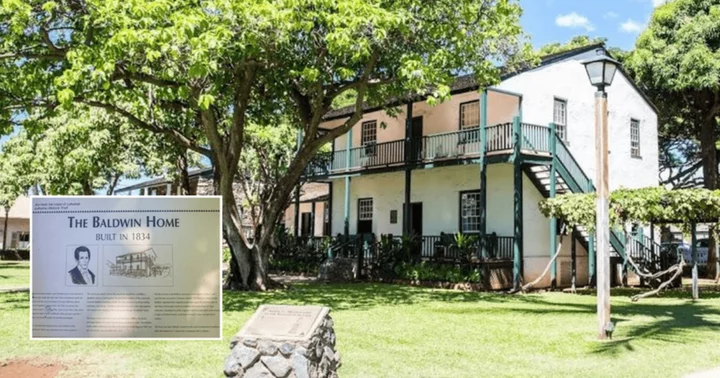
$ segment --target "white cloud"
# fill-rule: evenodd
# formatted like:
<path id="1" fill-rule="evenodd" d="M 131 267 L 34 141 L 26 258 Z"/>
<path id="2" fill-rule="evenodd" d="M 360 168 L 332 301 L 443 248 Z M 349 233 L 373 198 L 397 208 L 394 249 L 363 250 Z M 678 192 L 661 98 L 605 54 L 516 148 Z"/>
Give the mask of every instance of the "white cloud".
<path id="1" fill-rule="evenodd" d="M 617 18 L 618 16 L 618 14 L 614 12 L 610 11 L 606 13 L 605 13 L 603 17 L 606 19 L 610 19 Z"/>
<path id="2" fill-rule="evenodd" d="M 588 31 L 592 31 L 596 29 L 594 27 L 587 18 L 574 12 L 568 14 L 564 15 L 558 15 L 556 19 L 556 25 L 561 27 L 576 28 L 584 28 Z"/>
<path id="3" fill-rule="evenodd" d="M 631 19 L 628 19 L 628 20 L 620 25 L 620 30 L 626 33 L 637 33 L 642 31 L 647 26 L 644 24 L 642 24 Z"/>
<path id="4" fill-rule="evenodd" d="M 669 1 L 667 0 L 651 0 L 654 7 L 657 7 L 663 5 Z"/>

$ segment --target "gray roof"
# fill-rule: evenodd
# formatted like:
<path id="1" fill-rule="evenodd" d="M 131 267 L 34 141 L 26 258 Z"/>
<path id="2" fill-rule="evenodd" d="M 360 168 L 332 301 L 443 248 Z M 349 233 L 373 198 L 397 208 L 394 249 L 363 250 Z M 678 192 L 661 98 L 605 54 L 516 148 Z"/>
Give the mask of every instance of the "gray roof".
<path id="1" fill-rule="evenodd" d="M 114 190 L 114 193 L 118 193 L 131 191 L 137 189 L 143 188 L 152 187 L 164 184 L 170 184 L 174 181 L 166 178 L 163 177 L 159 178 L 153 179 L 145 181 L 129 186 Z M 197 177 L 195 176 L 210 177 L 212 174 L 212 168 L 204 168 L 193 170 L 188 172 L 190 178 Z"/>

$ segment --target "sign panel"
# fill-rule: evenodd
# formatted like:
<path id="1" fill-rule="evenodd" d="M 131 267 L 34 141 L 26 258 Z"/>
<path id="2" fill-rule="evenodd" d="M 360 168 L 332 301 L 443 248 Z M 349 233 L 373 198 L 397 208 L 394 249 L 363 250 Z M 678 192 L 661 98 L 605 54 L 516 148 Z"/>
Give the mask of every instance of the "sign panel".
<path id="1" fill-rule="evenodd" d="M 320 324 L 329 311 L 328 307 L 312 306 L 268 305 L 261 305 L 240 332 L 240 336 L 244 338 L 254 338 L 276 340 L 308 340 L 315 330 Z"/>
<path id="2" fill-rule="evenodd" d="M 133 197 L 119 196 L 115 197 L 33 197 L 31 227 L 31 338 L 172 339 L 221 339 L 221 197 Z"/>

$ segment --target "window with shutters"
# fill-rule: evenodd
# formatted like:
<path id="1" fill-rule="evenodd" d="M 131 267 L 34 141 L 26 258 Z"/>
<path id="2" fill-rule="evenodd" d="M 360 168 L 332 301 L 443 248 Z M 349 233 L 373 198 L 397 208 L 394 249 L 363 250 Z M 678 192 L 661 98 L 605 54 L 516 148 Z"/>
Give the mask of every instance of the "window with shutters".
<path id="1" fill-rule="evenodd" d="M 556 126 L 556 133 L 562 140 L 567 141 L 567 101 L 555 98 L 554 103 L 554 110 L 553 121 Z"/>
<path id="2" fill-rule="evenodd" d="M 640 130 L 639 132 L 640 125 L 640 121 L 635 119 L 631 119 L 630 127 L 631 157 L 640 157 Z"/>

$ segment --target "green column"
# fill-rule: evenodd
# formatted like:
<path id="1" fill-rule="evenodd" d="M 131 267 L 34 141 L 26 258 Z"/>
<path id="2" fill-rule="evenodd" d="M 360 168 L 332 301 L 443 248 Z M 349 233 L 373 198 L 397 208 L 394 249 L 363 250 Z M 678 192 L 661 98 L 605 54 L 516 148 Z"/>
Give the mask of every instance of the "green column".
<path id="1" fill-rule="evenodd" d="M 520 154 L 521 142 L 521 130 L 519 117 L 515 117 L 513 121 L 513 144 L 514 148 L 513 157 L 514 181 L 514 188 L 513 192 L 514 202 L 514 217 L 513 280 L 513 288 L 518 289 L 521 283 L 523 266 L 522 256 L 523 252 L 523 199 L 522 192 L 523 194 L 522 183 L 523 179 L 522 170 L 522 158 Z"/>
<path id="2" fill-rule="evenodd" d="M 698 271 L 697 258 L 698 260 L 697 251 L 697 247 L 696 224 L 692 222 L 691 227 L 691 239 L 692 263 L 692 292 L 693 300 L 699 299 L 698 276 Z"/>
<path id="3" fill-rule="evenodd" d="M 487 125 L 488 99 L 487 90 L 483 90 L 480 97 L 480 183 L 480 212 L 479 229 L 481 240 L 480 244 L 481 248 L 481 256 L 484 260 L 488 257 L 487 250 L 487 242 L 486 238 L 487 228 L 486 215 L 487 193 L 487 164 L 485 159 L 485 155 L 487 138 Z"/>
<path id="4" fill-rule="evenodd" d="M 549 175 L 549 197 L 553 199 L 556 195 L 556 173 L 557 168 L 556 145 L 556 126 L 554 123 L 550 123 L 549 138 L 549 145 L 551 156 Z M 549 237 L 550 235 L 549 251 L 551 258 L 555 255 L 557 247 L 557 220 L 555 217 L 551 217 L 549 227 Z M 555 260 L 550 267 L 551 287 L 554 290 L 557 286 L 557 264 Z"/>
<path id="5" fill-rule="evenodd" d="M 576 288 L 577 270 L 577 266 L 576 235 L 577 231 L 575 227 L 573 227 L 571 236 L 570 241 L 571 239 L 571 286 L 573 290 Z"/>
<path id="6" fill-rule="evenodd" d="M 351 180 L 349 176 L 346 176 L 344 186 L 344 234 L 346 237 L 349 236 L 349 227 L 350 205 L 350 188 Z M 352 143 L 352 129 L 350 129 L 347 134 L 346 147 L 346 169 L 349 170 L 350 164 L 350 154 Z"/>

